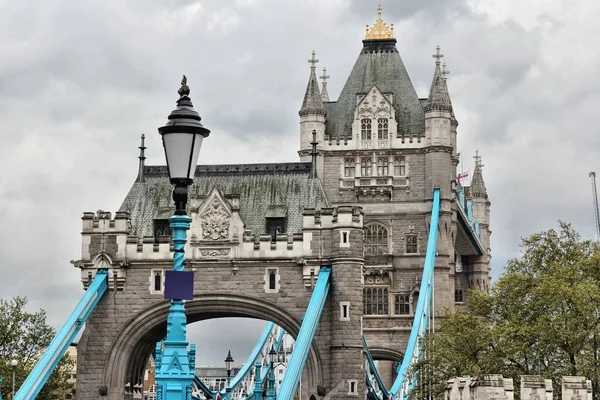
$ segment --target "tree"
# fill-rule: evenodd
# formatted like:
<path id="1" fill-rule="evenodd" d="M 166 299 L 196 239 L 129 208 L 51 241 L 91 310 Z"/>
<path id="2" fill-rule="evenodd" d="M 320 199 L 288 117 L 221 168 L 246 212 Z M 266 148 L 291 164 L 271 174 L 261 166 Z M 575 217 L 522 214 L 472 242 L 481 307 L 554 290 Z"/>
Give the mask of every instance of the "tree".
<path id="1" fill-rule="evenodd" d="M 7 301 L 0 298 L 0 374 L 3 378 L 3 383 L 0 390 L 4 399 L 10 398 L 9 394 L 12 390 L 12 373 L 11 360 L 18 360 L 16 375 L 16 391 L 23 382 L 55 335 L 54 329 L 46 323 L 46 312 L 42 310 L 32 313 L 26 312 L 27 299 L 23 297 L 16 297 Z M 65 393 L 70 392 L 71 386 L 68 382 L 74 361 L 65 355 L 36 398 L 43 399 L 65 399 Z"/>
<path id="2" fill-rule="evenodd" d="M 424 338 L 423 345 L 425 357 L 415 366 L 421 376 L 432 382 L 415 392 L 422 395 L 424 390 L 438 396 L 443 392 L 446 380 L 460 375 L 501 374 L 518 382 L 520 375 L 539 375 L 553 379 L 554 385 L 560 384 L 560 377 L 567 375 L 581 375 L 593 380 L 594 397 L 599 400 L 600 351 L 600 248 L 596 242 L 582 239 L 569 224 L 559 221 L 559 231 L 552 229 L 522 239 L 522 258 L 509 260 L 504 272 L 493 285 L 489 295 L 476 291 L 470 291 L 464 308 L 455 310 L 444 309 L 437 318 L 438 326 L 435 333 Z M 555 385 L 555 394 L 559 396 L 560 390 Z"/>

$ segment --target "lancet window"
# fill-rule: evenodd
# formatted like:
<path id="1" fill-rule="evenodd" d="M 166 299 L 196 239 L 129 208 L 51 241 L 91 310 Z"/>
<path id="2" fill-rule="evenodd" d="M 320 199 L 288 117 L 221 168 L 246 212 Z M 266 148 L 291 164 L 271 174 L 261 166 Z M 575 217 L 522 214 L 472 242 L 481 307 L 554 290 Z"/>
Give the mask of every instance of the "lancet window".
<path id="1" fill-rule="evenodd" d="M 356 167 L 356 163 L 354 159 L 346 159 L 344 162 L 344 176 L 347 177 L 354 177 L 355 175 Z"/>
<path id="2" fill-rule="evenodd" d="M 362 159 L 361 162 L 361 176 L 366 177 L 371 176 L 372 174 L 372 163 L 371 159 Z"/>
<path id="3" fill-rule="evenodd" d="M 378 139 L 388 139 L 388 119 L 386 118 L 378 118 Z"/>
<path id="4" fill-rule="evenodd" d="M 367 287 L 363 289 L 364 291 L 364 306 L 363 315 L 387 315 L 389 312 L 389 289 L 385 287 Z"/>
<path id="5" fill-rule="evenodd" d="M 361 139 L 364 140 L 370 140 L 371 138 L 372 127 L 372 123 L 371 119 L 367 118 L 365 118 L 361 120 Z"/>
<path id="6" fill-rule="evenodd" d="M 387 158 L 378 158 L 377 163 L 377 172 L 378 176 L 388 176 L 389 172 L 389 162 Z"/>
<path id="7" fill-rule="evenodd" d="M 418 253 L 418 235 L 416 234 L 409 234 L 405 235 L 405 253 L 408 254 L 414 254 Z"/>
<path id="8" fill-rule="evenodd" d="M 406 169 L 405 162 L 404 158 L 395 158 L 394 161 L 394 175 L 397 176 L 405 176 L 406 174 Z"/>
<path id="9" fill-rule="evenodd" d="M 365 226 L 364 231 L 364 255 L 379 255 L 388 253 L 388 230 L 382 225 L 374 223 L 376 224 L 370 224 Z"/>
<path id="10" fill-rule="evenodd" d="M 394 299 L 394 314 L 399 315 L 409 315 L 410 313 L 410 296 L 405 294 L 401 294 L 403 295 L 396 295 Z"/>

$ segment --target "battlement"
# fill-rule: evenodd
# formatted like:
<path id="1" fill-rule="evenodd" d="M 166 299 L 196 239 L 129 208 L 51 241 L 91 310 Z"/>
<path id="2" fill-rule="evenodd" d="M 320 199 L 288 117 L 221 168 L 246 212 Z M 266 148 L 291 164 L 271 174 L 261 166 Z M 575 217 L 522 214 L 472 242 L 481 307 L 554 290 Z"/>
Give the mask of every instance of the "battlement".
<path id="1" fill-rule="evenodd" d="M 105 233 L 110 232 L 115 233 L 128 231 L 128 225 L 129 213 L 125 212 L 116 212 L 114 219 L 113 220 L 111 212 L 106 212 L 102 210 L 98 210 L 96 213 L 90 212 L 84 212 L 82 219 L 82 233 Z"/>
<path id="2" fill-rule="evenodd" d="M 447 381 L 446 387 L 445 400 L 462 400 L 468 398 L 475 400 L 484 400 L 499 399 L 514 400 L 514 383 L 512 378 L 505 378 L 501 375 L 485 375 L 476 377 L 467 376 L 454 378 Z M 540 376 L 530 375 L 521 375 L 520 380 L 520 398 L 524 400 L 530 399 L 553 400 L 553 381 Z M 561 380 L 562 400 L 580 399 L 585 400 L 592 400 L 592 381 L 580 376 L 563 376 Z"/>
<path id="3" fill-rule="evenodd" d="M 303 230 L 346 228 L 350 227 L 357 228 L 362 228 L 364 213 L 361 206 L 357 206 L 343 205 L 331 208 L 324 208 L 320 210 L 310 209 L 306 209 L 303 213 Z"/>

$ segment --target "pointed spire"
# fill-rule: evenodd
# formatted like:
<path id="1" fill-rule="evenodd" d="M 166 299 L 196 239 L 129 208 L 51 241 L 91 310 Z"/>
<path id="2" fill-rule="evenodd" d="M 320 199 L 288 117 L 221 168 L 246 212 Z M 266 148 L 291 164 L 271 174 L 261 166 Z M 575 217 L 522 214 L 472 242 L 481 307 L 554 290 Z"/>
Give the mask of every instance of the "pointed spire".
<path id="1" fill-rule="evenodd" d="M 327 79 L 331 78 L 330 77 L 326 72 L 326 68 L 324 66 L 323 71 L 323 73 L 320 77 L 322 81 L 322 94 L 321 92 L 323 102 L 327 102 L 330 101 L 329 98 L 327 88 Z"/>
<path id="2" fill-rule="evenodd" d="M 140 151 L 139 162 L 139 166 L 138 175 L 136 181 L 137 182 L 141 182 L 141 183 L 145 182 L 144 172 L 145 162 L 146 157 L 145 156 L 145 150 L 146 148 L 144 144 L 145 139 L 145 135 L 143 133 L 141 136 L 141 146 L 139 146 Z"/>
<path id="3" fill-rule="evenodd" d="M 436 48 L 436 54 L 432 55 L 436 59 L 434 76 L 425 108 L 426 112 L 434 110 L 445 111 L 452 112 L 452 106 L 446 84 L 446 76 L 449 72 L 444 73 L 440 67 L 440 59 L 444 57 L 440 52 L 439 44 Z"/>
<path id="4" fill-rule="evenodd" d="M 480 157 L 477 149 L 476 154 L 473 158 L 475 159 L 475 167 L 470 187 L 471 191 L 471 195 L 474 197 L 481 197 L 486 198 L 488 197 L 486 188 L 482 173 L 482 169 L 484 166 L 481 161 L 481 155 Z"/>
<path id="5" fill-rule="evenodd" d="M 318 61 L 315 56 L 315 52 L 313 49 L 312 54 L 312 58 L 308 61 L 311 65 L 311 70 L 309 80 L 302 105 L 298 115 L 303 116 L 310 114 L 317 114 L 324 115 L 325 113 L 322 99 L 318 84 L 315 69 L 316 71 L 316 64 Z"/>

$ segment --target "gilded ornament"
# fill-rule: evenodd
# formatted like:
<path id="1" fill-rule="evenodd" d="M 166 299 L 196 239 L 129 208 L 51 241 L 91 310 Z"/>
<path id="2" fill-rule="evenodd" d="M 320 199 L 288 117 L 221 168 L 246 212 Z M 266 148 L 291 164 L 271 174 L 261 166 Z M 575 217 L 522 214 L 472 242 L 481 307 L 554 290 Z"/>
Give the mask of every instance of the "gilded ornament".
<path id="1" fill-rule="evenodd" d="M 378 18 L 374 25 L 369 29 L 369 25 L 366 26 L 366 35 L 365 39 L 394 39 L 393 30 L 393 23 L 388 27 L 383 21 L 381 17 L 382 13 L 382 8 L 380 4 L 378 7 Z"/>

